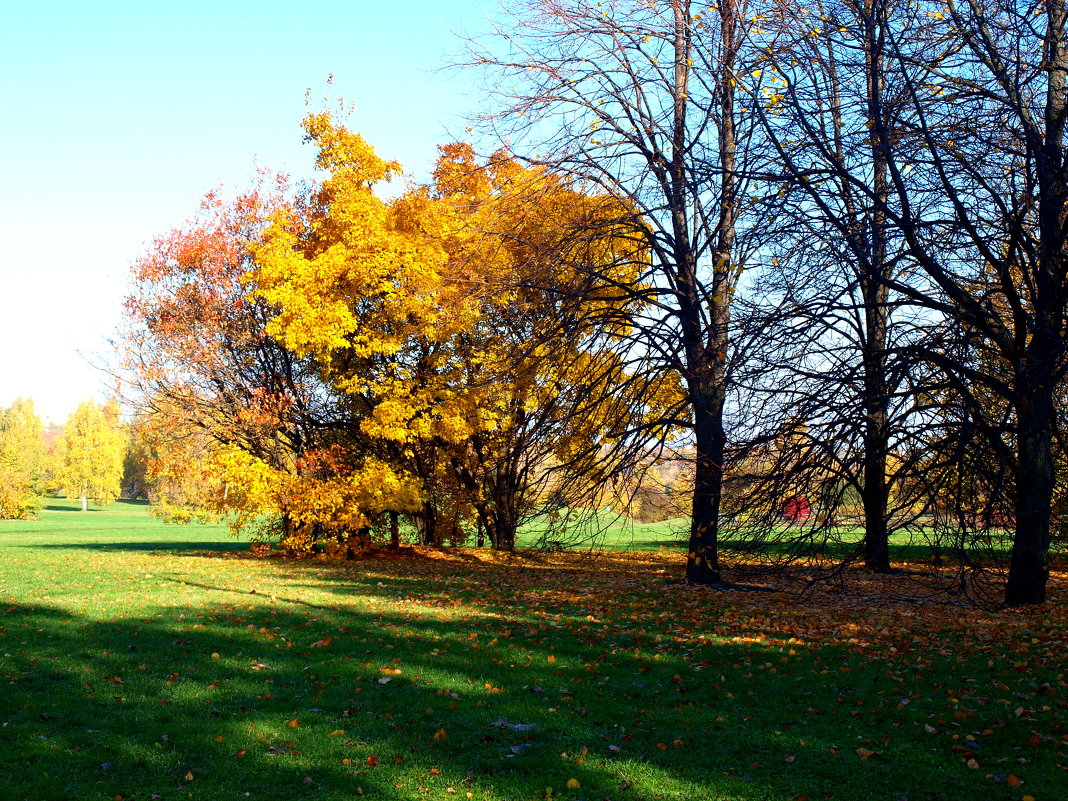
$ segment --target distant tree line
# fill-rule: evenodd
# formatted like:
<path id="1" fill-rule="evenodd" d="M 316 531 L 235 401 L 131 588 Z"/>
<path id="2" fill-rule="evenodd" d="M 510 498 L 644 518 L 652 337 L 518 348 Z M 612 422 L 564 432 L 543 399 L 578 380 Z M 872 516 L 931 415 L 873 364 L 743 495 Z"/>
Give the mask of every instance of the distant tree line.
<path id="1" fill-rule="evenodd" d="M 80 404 L 62 427 L 46 429 L 30 398 L 18 398 L 8 408 L 0 408 L 0 519 L 22 519 L 34 517 L 40 508 L 41 497 L 47 493 L 63 494 L 80 502 L 82 511 L 87 511 L 89 501 L 104 506 L 119 497 L 126 485 L 128 491 L 136 492 L 134 486 L 140 466 L 130 458 L 128 444 L 131 434 L 129 426 L 120 419 L 120 407 L 114 400 L 102 405 L 90 400 Z"/>

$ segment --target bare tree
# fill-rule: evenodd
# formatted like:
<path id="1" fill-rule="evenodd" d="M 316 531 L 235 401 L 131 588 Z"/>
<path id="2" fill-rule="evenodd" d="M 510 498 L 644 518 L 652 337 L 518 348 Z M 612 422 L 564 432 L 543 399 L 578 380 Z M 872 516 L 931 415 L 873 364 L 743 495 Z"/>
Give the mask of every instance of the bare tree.
<path id="1" fill-rule="evenodd" d="M 686 575 L 695 584 L 720 582 L 718 539 L 727 432 L 724 421 L 729 389 L 730 307 L 746 257 L 746 231 L 739 223 L 747 193 L 742 168 L 749 137 L 736 107 L 745 5 L 737 0 L 725 0 L 716 6 L 700 6 L 687 0 L 586 2 L 582 0 L 530 0 L 484 44 L 473 42 L 471 63 L 488 71 L 500 110 L 483 118 L 484 128 L 522 158 L 577 177 L 618 198 L 633 210 L 630 226 L 646 257 L 641 262 L 615 266 L 597 277 L 610 282 L 621 297 L 631 298 L 626 321 L 617 321 L 615 346 L 626 355 L 631 374 L 657 376 L 673 371 L 685 397 L 685 411 L 676 421 L 691 429 L 695 453 L 693 507 Z"/>
<path id="2" fill-rule="evenodd" d="M 811 76 L 785 58 L 776 63 L 785 80 L 780 113 L 794 124 L 769 130 L 790 173 L 807 187 L 812 203 L 826 205 L 837 183 L 846 182 L 895 236 L 914 269 L 876 276 L 875 284 L 928 309 L 931 315 L 967 331 L 996 358 L 961 359 L 959 350 L 936 338 L 903 349 L 904 356 L 938 365 L 963 397 L 980 400 L 972 408 L 996 415 L 996 404 L 982 404 L 984 393 L 1004 399 L 1012 419 L 999 428 L 1005 437 L 1007 465 L 1015 483 L 1014 534 L 1005 603 L 1037 604 L 1045 598 L 1050 540 L 1050 510 L 1055 474 L 1052 449 L 1056 420 L 1056 388 L 1066 371 L 1065 310 L 1068 288 L 1065 230 L 1068 190 L 1064 145 L 1068 59 L 1064 0 L 1024 3 L 955 1 L 893 5 L 893 26 L 882 23 L 880 6 L 869 2 L 856 11 L 869 30 L 878 30 L 881 75 L 894 75 L 894 99 L 877 114 L 869 103 L 842 109 L 846 117 L 865 120 L 885 178 L 868 179 L 843 165 L 823 133 L 805 123 L 815 105 L 834 103 L 823 75 Z M 998 432 L 997 420 L 986 420 L 985 432 Z"/>

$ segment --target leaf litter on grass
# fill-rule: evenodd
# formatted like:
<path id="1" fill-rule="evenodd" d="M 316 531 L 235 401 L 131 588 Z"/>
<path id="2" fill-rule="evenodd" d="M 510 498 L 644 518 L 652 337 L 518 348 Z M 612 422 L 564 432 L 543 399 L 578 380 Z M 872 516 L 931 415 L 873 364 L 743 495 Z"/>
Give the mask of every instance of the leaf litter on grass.
<path id="1" fill-rule="evenodd" d="M 16 577 L 23 551 L 7 564 L 0 642 L 12 704 L 0 737 L 29 766 L 14 776 L 31 798 L 37 766 L 61 759 L 86 773 L 79 787 L 91 798 L 101 781 L 127 797 L 166 789 L 192 771 L 186 791 L 206 800 L 237 789 L 267 797 L 351 797 L 357 786 L 368 796 L 417 798 L 459 787 L 479 798 L 534 798 L 574 781 L 591 797 L 676 798 L 870 798 L 880 788 L 893 788 L 894 798 L 983 798 L 1048 801 L 1066 796 L 1064 575 L 1053 583 L 1054 603 L 1037 614 L 889 601 L 877 595 L 708 592 L 679 585 L 675 559 L 653 554 L 584 560 L 568 553 L 535 559 L 429 552 L 417 557 L 345 565 L 120 552 L 79 567 L 78 590 L 59 594 L 48 581 L 62 565 Z"/>

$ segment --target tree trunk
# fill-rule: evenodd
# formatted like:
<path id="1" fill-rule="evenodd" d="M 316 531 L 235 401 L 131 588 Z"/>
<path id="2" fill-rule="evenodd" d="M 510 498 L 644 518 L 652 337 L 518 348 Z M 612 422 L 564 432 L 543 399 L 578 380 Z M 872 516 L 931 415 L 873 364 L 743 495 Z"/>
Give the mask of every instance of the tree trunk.
<path id="1" fill-rule="evenodd" d="M 883 38 L 885 34 L 885 9 L 882 0 L 865 0 L 865 58 L 867 74 L 867 112 L 873 133 L 871 145 L 874 201 L 871 206 L 866 257 L 860 280 L 865 316 L 864 342 L 862 347 L 863 375 L 864 442 L 862 496 L 865 519 L 864 550 L 865 567 L 876 572 L 890 572 L 888 515 L 889 487 L 886 474 L 889 436 L 889 402 L 886 381 L 886 348 L 888 313 L 886 218 L 885 209 L 889 194 L 887 165 L 890 143 L 883 106 Z"/>
<path id="2" fill-rule="evenodd" d="M 718 554 L 719 515 L 721 502 L 725 440 L 722 419 L 722 399 L 695 403 L 695 425 L 696 459 L 692 516 L 685 578 L 691 583 L 704 585 L 716 584 L 721 581 Z"/>
<path id="3" fill-rule="evenodd" d="M 281 531 L 280 544 L 285 544 L 291 540 L 295 533 L 295 526 L 292 518 L 288 511 L 281 512 Z"/>
<path id="4" fill-rule="evenodd" d="M 436 511 L 432 503 L 428 501 L 424 503 L 423 512 L 415 517 L 419 545 L 424 546 L 433 546 L 437 545 Z"/>
<path id="5" fill-rule="evenodd" d="M 493 537 L 494 549 L 509 552 L 514 551 L 517 528 L 517 523 L 511 498 L 501 499 L 501 501 L 494 513 L 494 525 L 495 533 Z"/>
<path id="6" fill-rule="evenodd" d="M 400 548 L 399 514 L 394 511 L 389 512 L 390 536 L 390 548 L 396 550 Z"/>
<path id="7" fill-rule="evenodd" d="M 721 50 L 718 79 L 720 101 L 716 121 L 720 179 L 720 194 L 713 252 L 711 295 L 705 299 L 698 290 L 695 258 L 690 249 L 686 171 L 688 156 L 685 112 L 690 64 L 689 5 L 675 4 L 675 114 L 672 149 L 672 208 L 676 253 L 679 269 L 679 307 L 687 374 L 686 381 L 694 416 L 696 457 L 692 520 L 685 576 L 690 583 L 706 585 L 720 583 L 718 541 L 726 440 L 723 422 L 733 252 L 738 211 L 736 200 L 736 143 L 734 113 L 735 61 L 740 44 L 739 11 L 735 0 L 724 0 L 719 5 Z"/>
<path id="8" fill-rule="evenodd" d="M 516 500 L 518 482 L 509 464 L 487 471 L 481 485 L 472 472 L 464 467 L 456 458 L 451 462 L 455 476 L 474 499 L 472 503 L 478 514 L 477 543 L 480 548 L 488 537 L 492 550 L 514 551 L 517 528 Z M 488 497 L 489 501 L 481 500 L 479 496 Z"/>
<path id="9" fill-rule="evenodd" d="M 1052 382 L 1047 380 L 1021 396 L 1017 409 L 1016 526 L 1012 548 L 1008 580 L 1005 595 L 1005 603 L 1010 606 L 1044 603 L 1046 596 L 1046 587 L 1049 575 L 1048 555 L 1050 544 L 1050 526 L 1051 502 L 1055 478 L 1052 449 L 1055 415 Z"/>
<path id="10" fill-rule="evenodd" d="M 861 494 L 865 518 L 864 547 L 865 567 L 876 572 L 890 571 L 888 524 L 889 486 L 887 479 L 887 465 L 889 445 L 889 401 L 886 380 L 887 292 L 883 274 L 885 267 L 885 247 L 878 229 L 882 226 L 881 214 L 877 213 L 873 234 L 873 256 L 869 274 L 862 277 L 866 321 L 862 353 L 863 369 L 863 409 L 865 415 L 863 437 L 863 478 Z M 883 173 L 885 186 L 885 162 Z"/>
<path id="11" fill-rule="evenodd" d="M 889 532 L 887 524 L 888 488 L 885 478 L 885 450 L 881 453 L 875 449 L 881 444 L 885 444 L 885 439 L 874 437 L 874 443 L 866 436 L 866 450 L 864 456 L 864 480 L 862 498 L 865 520 L 864 543 L 864 559 L 866 569 L 885 574 L 891 570 L 889 555 Z M 872 421 L 868 421 L 870 429 Z"/>
<path id="12" fill-rule="evenodd" d="M 488 517 L 488 523 L 491 545 L 494 550 L 512 552 L 515 547 L 515 541 L 518 524 L 516 510 L 516 481 L 507 465 L 494 476 L 491 489 L 493 501 L 492 509 Z"/>
<path id="13" fill-rule="evenodd" d="M 1065 34 L 1068 17 L 1065 0 L 1051 0 L 1046 7 L 1047 21 L 1045 62 L 1048 76 L 1043 136 L 1033 135 L 1030 140 L 1035 152 L 1039 194 L 1039 224 L 1041 237 L 1038 269 L 1034 277 L 1034 302 L 1031 338 L 1023 363 L 1016 370 L 1017 463 L 1016 468 L 1016 529 L 1012 548 L 1005 600 L 1007 606 L 1044 603 L 1049 573 L 1049 549 L 1051 541 L 1051 512 L 1055 475 L 1052 447 L 1056 424 L 1056 367 L 1063 363 L 1065 344 L 1063 338 L 1068 251 L 1064 235 L 1068 204 L 1068 181 L 1065 176 L 1064 145 L 1068 111 L 1068 44 Z"/>

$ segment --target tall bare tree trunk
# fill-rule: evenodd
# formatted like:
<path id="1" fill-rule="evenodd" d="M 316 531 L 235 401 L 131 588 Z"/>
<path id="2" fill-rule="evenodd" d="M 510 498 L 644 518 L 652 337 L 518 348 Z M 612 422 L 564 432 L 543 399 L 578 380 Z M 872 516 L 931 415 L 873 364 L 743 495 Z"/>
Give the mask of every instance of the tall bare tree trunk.
<path id="1" fill-rule="evenodd" d="M 1016 522 L 1005 600 L 1008 605 L 1041 604 L 1046 598 L 1051 537 L 1051 511 L 1055 477 L 1053 450 L 1056 422 L 1056 392 L 1057 368 L 1065 359 L 1064 325 L 1068 268 L 1068 178 L 1066 174 L 1064 129 L 1068 123 L 1068 48 L 1065 0 L 1052 0 L 1046 5 L 1047 25 L 1044 60 L 1048 76 L 1043 132 L 1033 132 L 1027 143 L 1035 152 L 1039 197 L 1040 250 L 1033 291 L 1035 299 L 1030 341 L 1015 376 L 1017 429 Z"/>
<path id="2" fill-rule="evenodd" d="M 686 294 L 680 300 L 684 350 L 687 360 L 687 383 L 693 409 L 696 455 L 693 508 L 686 573 L 688 582 L 709 585 L 720 581 L 718 541 L 726 443 L 723 413 L 726 399 L 726 363 L 729 344 L 730 296 L 738 210 L 736 200 L 736 166 L 737 148 L 734 114 L 735 64 L 740 43 L 739 12 L 736 0 L 724 0 L 718 7 L 721 34 L 718 85 L 719 107 L 716 112 L 720 181 L 720 206 L 714 244 L 711 297 L 705 300 L 696 290 L 696 265 L 689 249 L 686 184 L 681 178 L 686 161 L 685 105 L 688 92 L 688 67 L 690 62 L 689 9 L 676 1 L 675 89 L 676 105 L 673 152 L 680 181 L 673 180 L 673 191 L 680 197 L 673 208 L 678 218 L 675 224 L 681 286 Z M 702 300 L 707 303 L 707 324 L 703 318 Z"/>
<path id="3" fill-rule="evenodd" d="M 1055 421 L 1054 400 L 1049 381 L 1043 387 L 1033 375 L 1030 380 L 1031 388 L 1023 391 L 1017 405 L 1016 531 L 1013 541 L 1005 600 L 1008 605 L 1038 604 L 1044 602 L 1049 574 L 1048 554 L 1051 540 L 1050 522 L 1052 494 L 1055 480 L 1052 447 Z"/>
<path id="4" fill-rule="evenodd" d="M 865 567 L 878 572 L 890 571 L 887 513 L 889 502 L 887 470 L 889 427 L 886 351 L 888 316 L 886 205 L 889 193 L 887 166 L 890 143 L 883 106 L 884 99 L 883 52 L 886 22 L 884 0 L 864 0 L 865 56 L 867 74 L 868 116 L 872 131 L 871 148 L 874 202 L 871 207 L 867 263 L 863 265 L 860 280 L 865 316 L 865 329 L 862 349 L 863 375 L 864 442 L 862 499 L 865 517 L 864 550 Z"/>

